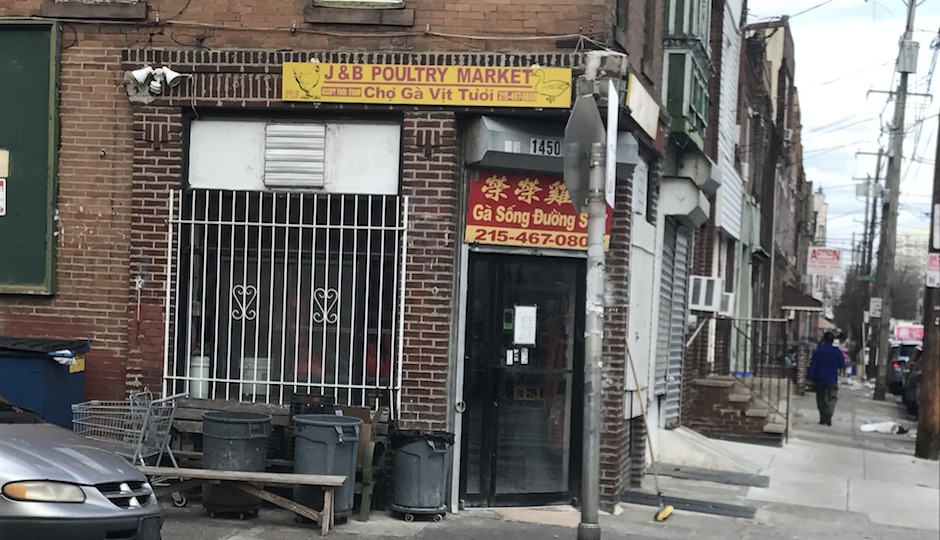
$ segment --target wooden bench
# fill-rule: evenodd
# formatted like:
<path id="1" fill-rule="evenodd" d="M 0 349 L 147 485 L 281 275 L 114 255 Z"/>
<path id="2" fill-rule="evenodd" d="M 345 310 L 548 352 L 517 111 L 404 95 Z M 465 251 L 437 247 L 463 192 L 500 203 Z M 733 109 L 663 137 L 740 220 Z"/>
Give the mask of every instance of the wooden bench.
<path id="1" fill-rule="evenodd" d="M 290 412 L 286 405 L 240 402 L 234 401 L 186 398 L 178 404 L 173 424 L 175 433 L 173 449 L 174 455 L 193 466 L 201 462 L 202 453 L 197 445 L 202 442 L 202 414 L 212 411 L 248 412 L 271 414 L 274 429 L 284 434 L 290 426 Z M 359 520 L 368 521 L 375 489 L 383 473 L 384 458 L 390 421 L 389 407 L 382 407 L 375 413 L 366 408 L 337 405 L 336 409 L 348 416 L 358 417 L 364 421 L 361 431 L 357 459 L 357 476 L 354 491 L 361 496 Z M 268 457 L 265 462 L 270 470 L 292 470 L 294 462 L 290 459 Z M 292 439 L 281 442 L 293 443 Z"/>
<path id="2" fill-rule="evenodd" d="M 207 483 L 225 485 L 239 490 L 319 523 L 321 535 L 326 535 L 333 525 L 333 491 L 342 485 L 346 478 L 345 476 L 232 471 L 186 468 L 139 466 L 139 470 L 148 477 L 157 477 L 183 480 L 169 485 L 154 486 L 154 492 L 157 497 L 183 490 L 195 488 Z M 319 511 L 262 489 L 264 484 L 303 485 L 323 488 L 323 508 Z"/>

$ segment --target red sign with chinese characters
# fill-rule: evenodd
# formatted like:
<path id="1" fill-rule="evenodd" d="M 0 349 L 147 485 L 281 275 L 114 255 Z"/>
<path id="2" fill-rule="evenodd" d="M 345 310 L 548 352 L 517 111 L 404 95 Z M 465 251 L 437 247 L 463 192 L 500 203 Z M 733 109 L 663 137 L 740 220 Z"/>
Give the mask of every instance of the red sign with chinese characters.
<path id="1" fill-rule="evenodd" d="M 587 246 L 587 234 L 588 214 L 575 212 L 569 194 L 561 177 L 531 174 L 502 172 L 477 172 L 471 181 L 468 198 L 468 211 L 465 238 L 466 242 L 542 248 L 584 250 Z M 609 249 L 612 212 L 608 206 L 604 242 L 605 249 Z"/>

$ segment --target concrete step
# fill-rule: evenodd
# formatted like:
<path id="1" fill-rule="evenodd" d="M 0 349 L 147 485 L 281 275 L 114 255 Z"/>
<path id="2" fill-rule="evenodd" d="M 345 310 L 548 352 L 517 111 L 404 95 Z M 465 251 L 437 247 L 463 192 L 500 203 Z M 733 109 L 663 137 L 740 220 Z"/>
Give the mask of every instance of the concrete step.
<path id="1" fill-rule="evenodd" d="M 657 459 L 664 463 L 696 467 L 704 469 L 721 470 L 742 473 L 756 474 L 762 467 L 758 464 L 751 461 L 737 452 L 716 441 L 685 427 L 679 427 L 671 430 L 661 429 L 655 442 L 657 449 Z"/>
<path id="2" fill-rule="evenodd" d="M 734 403 L 747 403 L 751 401 L 751 395 L 748 393 L 740 393 L 736 392 L 729 395 L 729 402 Z"/>
<path id="3" fill-rule="evenodd" d="M 783 435 L 786 431 L 786 423 L 769 423 L 764 426 L 763 431 L 765 433 L 779 434 Z"/>
<path id="4" fill-rule="evenodd" d="M 730 388 L 735 386 L 736 382 L 733 378 L 721 376 L 709 376 L 711 377 L 696 379 L 693 383 L 699 386 L 722 388 Z"/>
<path id="5" fill-rule="evenodd" d="M 762 418 L 767 418 L 770 414 L 770 409 L 753 407 L 746 410 L 745 413 L 745 417 Z"/>
<path id="6" fill-rule="evenodd" d="M 779 424 L 786 424 L 786 418 L 782 415 L 778 413 L 774 412 L 768 416 L 768 423 Z"/>

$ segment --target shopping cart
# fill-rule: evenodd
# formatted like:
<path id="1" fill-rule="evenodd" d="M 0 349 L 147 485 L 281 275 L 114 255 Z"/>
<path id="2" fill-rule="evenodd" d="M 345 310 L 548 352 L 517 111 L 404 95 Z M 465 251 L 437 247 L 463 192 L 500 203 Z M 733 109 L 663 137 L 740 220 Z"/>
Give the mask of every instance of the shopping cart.
<path id="1" fill-rule="evenodd" d="M 172 434 L 172 425 L 178 401 L 188 396 L 185 392 L 160 399 L 152 399 L 150 392 L 134 393 L 125 401 L 104 401 L 94 400 L 73 405 L 73 431 L 87 438 L 103 444 L 135 465 L 159 465 L 165 455 L 175 468 L 179 467 L 170 445 Z M 178 506 L 185 506 L 187 498 L 181 493 L 173 493 L 173 503 Z M 167 478 L 155 478 L 150 481 L 156 485 Z"/>

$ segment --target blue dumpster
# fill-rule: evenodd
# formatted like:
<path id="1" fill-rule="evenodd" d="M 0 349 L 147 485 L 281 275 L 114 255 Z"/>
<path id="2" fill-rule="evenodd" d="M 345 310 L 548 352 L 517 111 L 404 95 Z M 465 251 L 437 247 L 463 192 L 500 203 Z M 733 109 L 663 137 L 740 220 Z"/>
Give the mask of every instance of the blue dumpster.
<path id="1" fill-rule="evenodd" d="M 41 338 L 20 338 L 0 336 L 0 393 L 9 401 L 19 406 L 31 409 L 48 422 L 68 429 L 72 428 L 72 405 L 84 401 L 84 355 L 90 348 L 90 340 L 68 340 Z"/>

